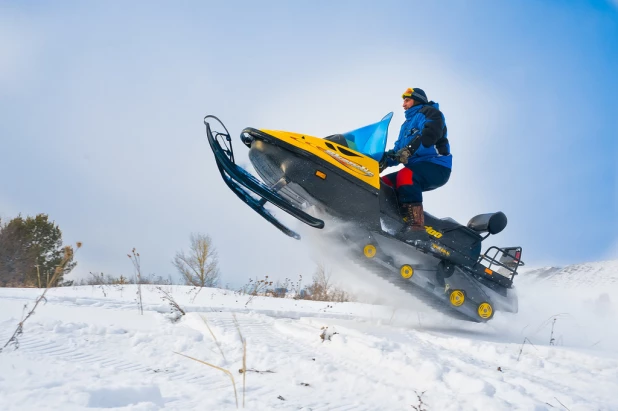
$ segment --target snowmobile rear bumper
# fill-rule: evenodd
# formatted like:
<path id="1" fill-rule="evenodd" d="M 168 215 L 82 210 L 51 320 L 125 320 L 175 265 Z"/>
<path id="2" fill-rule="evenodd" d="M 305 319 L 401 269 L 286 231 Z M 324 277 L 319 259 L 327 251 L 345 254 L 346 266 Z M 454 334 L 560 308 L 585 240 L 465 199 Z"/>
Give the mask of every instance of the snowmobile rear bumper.
<path id="1" fill-rule="evenodd" d="M 296 207 L 290 202 L 277 193 L 277 187 L 270 188 L 235 163 L 231 138 L 227 129 L 217 117 L 209 115 L 204 118 L 208 141 L 214 154 L 217 166 L 225 183 L 241 200 L 272 224 L 287 235 L 296 239 L 300 239 L 300 235 L 286 226 L 272 215 L 264 206 L 268 202 L 276 206 L 304 223 L 316 228 L 324 228 L 324 222 L 312 216 Z M 213 132 L 209 123 L 208 119 L 217 121 L 226 132 Z"/>

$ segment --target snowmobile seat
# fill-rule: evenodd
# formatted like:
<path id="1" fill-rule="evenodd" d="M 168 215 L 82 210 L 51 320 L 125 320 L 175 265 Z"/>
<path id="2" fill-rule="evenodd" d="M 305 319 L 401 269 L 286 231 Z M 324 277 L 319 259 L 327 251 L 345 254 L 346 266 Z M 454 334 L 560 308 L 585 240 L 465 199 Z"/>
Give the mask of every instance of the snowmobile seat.
<path id="1" fill-rule="evenodd" d="M 490 234 L 498 234 L 506 227 L 507 223 L 507 218 L 505 214 L 501 212 L 497 212 L 495 213 L 489 213 L 478 215 L 474 217 L 468 222 L 467 227 L 479 233 L 486 232 Z"/>
<path id="2" fill-rule="evenodd" d="M 426 212 L 425 215 L 425 224 L 442 233 L 442 237 L 440 237 L 439 242 L 454 249 L 473 260 L 477 259 L 481 252 L 481 246 L 482 238 L 478 232 L 460 224 L 450 217 L 439 219 Z"/>

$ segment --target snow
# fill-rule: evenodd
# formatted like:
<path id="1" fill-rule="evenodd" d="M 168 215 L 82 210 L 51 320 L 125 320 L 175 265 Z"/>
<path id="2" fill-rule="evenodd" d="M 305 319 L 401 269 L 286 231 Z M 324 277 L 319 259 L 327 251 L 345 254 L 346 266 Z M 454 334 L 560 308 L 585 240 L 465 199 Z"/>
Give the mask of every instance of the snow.
<path id="1" fill-rule="evenodd" d="M 524 273 L 525 276 L 533 276 L 543 281 L 546 281 L 559 288 L 591 288 L 596 289 L 606 287 L 618 286 L 618 261 L 605 261 L 601 262 L 596 262 L 571 265 L 563 268 L 557 267 L 546 267 L 529 271 Z"/>
<path id="2" fill-rule="evenodd" d="M 616 261 L 573 266 L 542 278 L 539 271 L 522 275 L 516 282 L 520 298 L 519 314 L 498 313 L 490 323 L 478 324 L 456 321 L 429 310 L 420 310 L 414 305 L 312 302 L 300 300 L 247 296 L 221 289 L 203 289 L 194 301 L 189 287 L 177 286 L 166 287 L 188 314 L 177 319 L 154 286 L 144 286 L 144 316 L 137 312 L 135 286 L 53 288 L 26 324 L 17 349 L 12 346 L 0 353 L 0 410 L 143 410 L 236 409 L 236 402 L 230 378 L 224 372 L 176 354 L 181 353 L 230 371 L 234 378 L 241 409 L 243 401 L 243 346 L 239 332 L 247 340 L 245 409 L 336 410 L 411 410 L 413 405 L 428 410 L 552 410 L 618 410 L 618 313 L 615 305 Z M 41 289 L 0 289 L 0 345 L 9 339 L 23 313 L 24 303 L 31 306 Z M 549 343 L 553 318 L 555 346 Z"/>

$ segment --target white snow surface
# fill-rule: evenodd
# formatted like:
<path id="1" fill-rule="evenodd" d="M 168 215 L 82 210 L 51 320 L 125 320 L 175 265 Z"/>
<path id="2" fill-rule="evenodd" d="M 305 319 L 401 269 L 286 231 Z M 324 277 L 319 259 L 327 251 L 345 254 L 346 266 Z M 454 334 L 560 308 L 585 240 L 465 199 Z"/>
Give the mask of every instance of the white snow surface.
<path id="1" fill-rule="evenodd" d="M 541 281 L 550 283 L 554 286 L 561 288 L 578 288 L 601 289 L 605 287 L 614 287 L 618 286 L 618 261 L 603 261 L 580 264 L 576 264 L 565 267 L 545 267 L 524 272 L 524 276 L 532 276 Z"/>
<path id="2" fill-rule="evenodd" d="M 46 301 L 26 323 L 17 348 L 11 345 L 0 354 L 0 410 L 215 410 L 236 409 L 234 390 L 228 374 L 178 355 L 182 353 L 230 371 L 234 377 L 240 408 L 257 410 L 411 410 L 415 407 L 427 410 L 618 410 L 618 329 L 615 281 L 601 281 L 599 286 L 587 279 L 602 271 L 605 277 L 616 277 L 616 262 L 583 265 L 581 270 L 564 271 L 569 281 L 540 281 L 534 273 L 517 279 L 520 307 L 519 314 L 498 313 L 490 323 L 478 324 L 453 320 L 430 310 L 419 310 L 414 302 L 385 305 L 314 302 L 285 298 L 253 297 L 219 289 L 203 289 L 192 302 L 191 287 L 164 286 L 188 313 L 176 321 L 155 286 L 144 286 L 144 315 L 137 311 L 135 286 L 78 287 L 50 289 Z M 25 303 L 31 308 L 41 289 L 0 289 L 0 347 L 9 339 L 22 316 Z M 246 385 L 243 393 L 242 357 L 243 347 L 239 331 L 246 340 Z M 554 341 L 550 346 L 552 324 Z"/>

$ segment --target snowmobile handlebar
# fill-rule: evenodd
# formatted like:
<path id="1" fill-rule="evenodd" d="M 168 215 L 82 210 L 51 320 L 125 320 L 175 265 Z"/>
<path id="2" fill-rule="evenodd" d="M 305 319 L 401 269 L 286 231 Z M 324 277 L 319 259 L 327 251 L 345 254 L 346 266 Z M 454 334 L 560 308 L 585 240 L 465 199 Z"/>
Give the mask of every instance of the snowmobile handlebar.
<path id="1" fill-rule="evenodd" d="M 390 159 L 397 159 L 397 156 L 395 151 L 393 150 L 389 150 L 385 152 L 385 156 Z"/>

